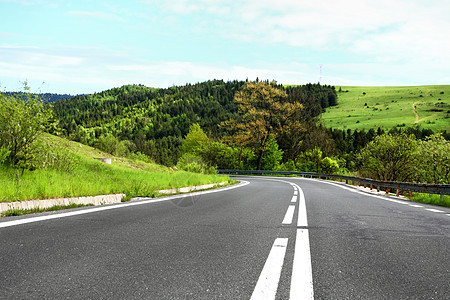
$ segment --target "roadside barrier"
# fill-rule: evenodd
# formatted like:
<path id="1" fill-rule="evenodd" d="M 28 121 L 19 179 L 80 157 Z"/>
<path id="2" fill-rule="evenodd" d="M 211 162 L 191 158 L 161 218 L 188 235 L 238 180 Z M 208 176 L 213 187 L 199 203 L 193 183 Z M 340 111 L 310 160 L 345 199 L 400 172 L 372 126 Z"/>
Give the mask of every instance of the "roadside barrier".
<path id="1" fill-rule="evenodd" d="M 439 194 L 442 198 L 446 195 L 450 195 L 450 184 L 432 184 L 414 183 L 390 181 L 383 181 L 366 178 L 351 176 L 332 174 L 323 174 L 312 172 L 279 171 L 253 170 L 224 170 L 219 169 L 217 173 L 222 174 L 251 175 L 297 176 L 311 178 L 325 179 L 327 180 L 331 179 L 343 181 L 352 184 L 357 183 L 362 186 L 379 191 L 386 191 L 387 194 L 391 190 L 395 190 L 398 197 L 401 191 L 408 191 L 411 197 L 411 192 L 426 193 L 430 194 L 430 198 L 434 194 Z"/>

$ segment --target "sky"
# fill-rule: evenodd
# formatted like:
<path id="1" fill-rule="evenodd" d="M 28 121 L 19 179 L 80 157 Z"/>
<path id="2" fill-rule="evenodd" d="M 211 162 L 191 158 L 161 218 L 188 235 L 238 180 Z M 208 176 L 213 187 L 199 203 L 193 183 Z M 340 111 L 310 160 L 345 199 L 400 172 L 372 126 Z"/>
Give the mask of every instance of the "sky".
<path id="1" fill-rule="evenodd" d="M 106 1 L 89 0 L 0 0 L 0 91 L 22 91 L 26 81 L 32 92 L 72 94 L 95 93 L 128 84 L 139 84 L 162 88 L 215 79 L 232 80 L 274 80 L 282 84 L 305 84 L 311 82 L 339 86 L 390 86 L 450 84 L 450 1 L 446 0 L 249 0 L 233 1 L 205 0 L 128 0 Z"/>

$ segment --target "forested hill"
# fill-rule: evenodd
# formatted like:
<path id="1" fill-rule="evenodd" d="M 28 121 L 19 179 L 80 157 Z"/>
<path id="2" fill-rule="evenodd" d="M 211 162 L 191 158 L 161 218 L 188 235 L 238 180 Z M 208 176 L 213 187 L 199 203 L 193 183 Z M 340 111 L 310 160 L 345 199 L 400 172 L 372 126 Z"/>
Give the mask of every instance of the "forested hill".
<path id="1" fill-rule="evenodd" d="M 198 123 L 205 132 L 213 139 L 219 139 L 225 134 L 227 129 L 219 126 L 221 122 L 225 121 L 236 115 L 238 107 L 233 101 L 234 95 L 245 85 L 246 81 L 232 81 L 213 80 L 201 83 L 158 89 L 137 85 L 129 85 L 94 94 L 74 97 L 56 102 L 53 107 L 65 135 L 76 141 L 91 145 L 97 145 L 106 137 L 113 137 L 120 141 L 125 141 L 130 151 L 137 151 L 147 154 L 159 163 L 171 165 L 176 163 L 178 150 L 184 136 L 188 133 L 190 125 Z M 280 84 L 278 88 L 285 89 L 289 96 L 290 101 L 298 101 L 303 103 L 305 118 L 312 118 L 319 115 L 326 107 L 338 104 L 334 87 L 315 84 L 308 84 L 304 86 L 283 88 Z"/>
<path id="2" fill-rule="evenodd" d="M 38 93 L 40 94 L 31 94 L 36 96 L 45 103 L 51 103 L 59 101 L 65 99 L 69 99 L 75 96 L 68 94 L 43 93 Z M 21 97 L 25 93 L 23 92 L 5 92 L 4 95 L 6 96 Z"/>

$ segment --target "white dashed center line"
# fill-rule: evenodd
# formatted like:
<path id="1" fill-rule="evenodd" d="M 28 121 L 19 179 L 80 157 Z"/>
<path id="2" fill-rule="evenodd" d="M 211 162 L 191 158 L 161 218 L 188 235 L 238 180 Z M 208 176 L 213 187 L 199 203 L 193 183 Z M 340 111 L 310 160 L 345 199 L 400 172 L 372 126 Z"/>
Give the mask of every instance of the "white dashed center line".
<path id="1" fill-rule="evenodd" d="M 284 218 L 282 222 L 282 224 L 286 225 L 287 224 L 291 224 L 292 222 L 295 211 L 295 205 L 290 205 L 288 208 Z"/>
<path id="2" fill-rule="evenodd" d="M 252 295 L 251 300 L 275 299 L 276 294 L 283 264 L 287 246 L 288 242 L 288 238 L 277 238 L 274 243 L 258 280 Z"/>

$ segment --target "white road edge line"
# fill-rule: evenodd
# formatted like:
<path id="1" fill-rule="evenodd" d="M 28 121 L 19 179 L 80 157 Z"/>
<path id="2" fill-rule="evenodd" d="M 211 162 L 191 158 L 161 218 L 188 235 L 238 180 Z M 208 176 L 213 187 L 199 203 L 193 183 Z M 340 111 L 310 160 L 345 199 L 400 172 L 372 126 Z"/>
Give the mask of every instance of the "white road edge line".
<path id="1" fill-rule="evenodd" d="M 427 211 L 440 213 L 444 213 L 444 211 L 436 209 L 426 209 Z"/>
<path id="2" fill-rule="evenodd" d="M 91 213 L 101 211 L 122 208 L 130 206 L 142 205 L 146 204 L 166 201 L 184 197 L 214 193 L 237 188 L 245 186 L 251 183 L 247 181 L 242 181 L 239 184 L 217 189 L 177 195 L 165 197 L 157 198 L 144 198 L 144 200 L 140 200 L 133 202 L 127 202 L 116 204 L 85 209 L 76 211 L 60 213 L 49 215 L 33 217 L 11 221 L 0 222 L 0 228 L 8 227 L 13 226 L 41 221 L 61 218 Z"/>
<path id="3" fill-rule="evenodd" d="M 304 300 L 309 299 L 314 299 L 312 271 L 311 256 L 310 252 L 309 235 L 308 229 L 297 229 L 297 232 L 295 244 L 295 251 L 294 256 L 290 290 L 290 299 L 300 299 Z"/>
<path id="4" fill-rule="evenodd" d="M 274 243 L 260 275 L 250 300 L 258 300 L 275 299 L 277 291 L 283 264 L 288 242 L 288 238 L 277 238 Z"/>
<path id="5" fill-rule="evenodd" d="M 284 218 L 282 222 L 282 224 L 287 225 L 287 224 L 291 224 L 294 216 L 295 211 L 295 207 L 294 205 L 290 205 L 287 210 Z"/>

